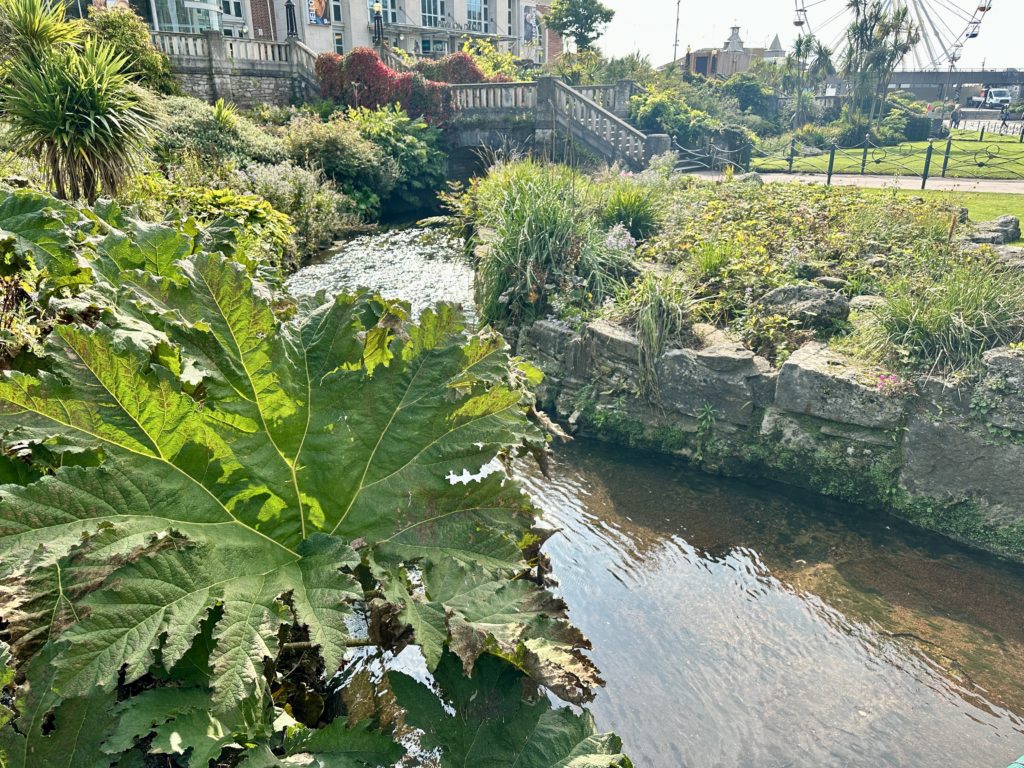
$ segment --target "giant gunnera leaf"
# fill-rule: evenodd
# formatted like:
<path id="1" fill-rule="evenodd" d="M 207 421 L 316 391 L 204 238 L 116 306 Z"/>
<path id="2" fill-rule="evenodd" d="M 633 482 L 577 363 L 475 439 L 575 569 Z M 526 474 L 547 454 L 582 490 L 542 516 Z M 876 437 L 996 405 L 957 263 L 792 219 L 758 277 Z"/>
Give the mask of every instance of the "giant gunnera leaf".
<path id="1" fill-rule="evenodd" d="M 46 456 L 44 472 L 5 473 L 20 482 L 0 486 L 0 617 L 23 680 L 15 722 L 0 731 L 0 749 L 11 767 L 130 765 L 129 752 L 175 755 L 179 765 L 205 766 L 223 752 L 231 764 L 251 751 L 252 763 L 297 760 L 295 728 L 313 729 L 301 742 L 324 766 L 389 765 L 403 753 L 361 733 L 390 733 L 397 723 L 344 726 L 329 699 L 328 683 L 354 645 L 420 646 L 432 671 L 452 652 L 469 676 L 484 656 L 498 657 L 569 701 L 585 701 L 599 680 L 583 652 L 587 641 L 565 621 L 565 606 L 536 584 L 534 508 L 494 461 L 543 446 L 544 436 L 529 420 L 531 368 L 510 358 L 501 337 L 488 331 L 468 335 L 457 309 L 442 306 L 410 321 L 406 306 L 361 293 L 300 304 L 269 289 L 242 260 L 200 250 L 200 238 L 170 228 L 90 215 L 97 226 L 76 255 L 93 282 L 65 306 L 89 307 L 80 320 L 55 327 L 36 373 L 0 373 L 0 447 L 8 462 Z M 24 240 L 35 231 L 22 204 L 18 228 Z M 63 241 L 48 227 L 46 248 Z M 297 684 L 286 671 L 306 670 Z M 60 760 L 39 762 L 56 750 Z"/>

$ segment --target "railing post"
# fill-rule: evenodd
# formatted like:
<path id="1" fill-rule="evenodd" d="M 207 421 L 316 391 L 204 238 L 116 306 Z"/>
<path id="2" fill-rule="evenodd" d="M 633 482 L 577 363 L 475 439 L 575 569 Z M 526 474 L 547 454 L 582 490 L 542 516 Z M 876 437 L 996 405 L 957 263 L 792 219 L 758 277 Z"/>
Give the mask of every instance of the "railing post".
<path id="1" fill-rule="evenodd" d="M 791 140 L 789 150 L 787 164 L 787 174 L 793 174 L 793 169 L 796 151 L 796 140 L 795 138 Z"/>
<path id="2" fill-rule="evenodd" d="M 946 176 L 950 159 L 953 142 L 952 136 L 950 136 L 946 144 L 941 176 L 945 178 Z"/>
<path id="3" fill-rule="evenodd" d="M 538 77 L 536 82 L 537 94 L 537 101 L 535 115 L 535 144 L 544 148 L 547 154 L 549 146 L 553 152 L 556 115 L 556 79 L 552 77 Z"/>
<path id="4" fill-rule="evenodd" d="M 986 129 L 987 126 L 983 124 L 981 127 L 980 137 L 978 141 L 980 142 L 978 143 L 983 143 L 984 141 Z"/>
<path id="5" fill-rule="evenodd" d="M 1024 143 L 1024 127 L 1022 127 L 1020 134 L 1020 143 Z"/>
<path id="6" fill-rule="evenodd" d="M 922 182 L 921 187 L 922 191 L 925 190 L 929 176 L 932 159 L 934 151 L 934 144 L 930 140 L 926 152 L 925 165 L 922 177 Z"/>
<path id="7" fill-rule="evenodd" d="M 646 137 L 645 146 L 645 165 L 649 165 L 652 158 L 670 151 L 672 147 L 672 137 L 667 134 L 651 134 Z"/>
<path id="8" fill-rule="evenodd" d="M 231 72 L 232 68 L 228 56 L 227 39 L 220 30 L 207 30 L 204 34 L 207 48 L 209 61 L 211 90 L 210 101 L 222 98 L 226 101 L 234 101 Z"/>
<path id="9" fill-rule="evenodd" d="M 861 167 L 861 174 L 862 176 L 866 174 L 866 167 L 868 158 L 868 154 L 870 142 L 870 135 L 869 133 L 865 135 L 863 143 L 863 151 Z"/>
<path id="10" fill-rule="evenodd" d="M 829 161 L 827 175 L 827 185 L 831 186 L 834 170 L 837 147 L 835 143 L 832 143 L 830 150 Z"/>
<path id="11" fill-rule="evenodd" d="M 618 117 L 624 119 L 628 119 L 630 114 L 630 103 L 633 92 L 635 88 L 635 82 L 631 80 L 621 80 L 616 83 L 614 91 L 614 108 L 610 110 Z"/>

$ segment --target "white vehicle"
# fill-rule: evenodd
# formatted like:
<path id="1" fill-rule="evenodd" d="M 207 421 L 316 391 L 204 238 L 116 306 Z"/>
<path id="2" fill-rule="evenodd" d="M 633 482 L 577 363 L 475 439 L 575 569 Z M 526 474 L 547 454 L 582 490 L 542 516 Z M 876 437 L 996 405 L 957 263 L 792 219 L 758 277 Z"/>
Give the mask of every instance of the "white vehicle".
<path id="1" fill-rule="evenodd" d="M 1009 89 L 1003 88 L 988 88 L 982 90 L 981 95 L 971 98 L 971 106 L 984 109 L 1001 109 L 1004 105 L 1009 106 L 1012 102 L 1012 97 Z"/>

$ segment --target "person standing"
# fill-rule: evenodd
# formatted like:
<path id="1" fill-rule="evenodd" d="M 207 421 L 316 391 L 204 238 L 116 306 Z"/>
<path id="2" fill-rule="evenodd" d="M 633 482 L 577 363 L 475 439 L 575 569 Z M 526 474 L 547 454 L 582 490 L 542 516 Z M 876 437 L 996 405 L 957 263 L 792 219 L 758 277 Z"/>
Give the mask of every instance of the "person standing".
<path id="1" fill-rule="evenodd" d="M 1008 123 L 1009 115 L 1009 105 L 1004 104 L 1001 109 L 1000 115 L 1001 119 L 1000 132 L 1005 132 L 1009 127 Z"/>
<path id="2" fill-rule="evenodd" d="M 382 43 L 384 35 L 383 26 L 383 11 L 381 2 L 378 0 L 372 6 L 373 11 L 374 33 L 374 37 L 373 42 L 378 45 Z"/>

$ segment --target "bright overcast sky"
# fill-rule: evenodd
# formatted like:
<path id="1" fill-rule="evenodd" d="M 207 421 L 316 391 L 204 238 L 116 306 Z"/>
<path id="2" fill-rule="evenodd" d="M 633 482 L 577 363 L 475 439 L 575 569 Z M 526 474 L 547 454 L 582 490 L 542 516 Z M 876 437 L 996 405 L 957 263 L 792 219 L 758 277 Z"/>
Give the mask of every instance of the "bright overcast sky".
<path id="1" fill-rule="evenodd" d="M 788 49 L 797 31 L 793 24 L 794 0 L 682 0 L 679 40 L 681 56 L 689 45 L 695 48 L 721 46 L 729 34 L 729 28 L 737 23 L 746 44 L 755 47 L 766 45 L 777 32 Z M 603 0 L 617 12 L 614 20 L 599 44 L 606 53 L 619 56 L 638 49 L 651 56 L 654 63 L 661 64 L 671 60 L 676 12 L 676 0 Z M 987 15 L 980 36 L 966 45 L 960 67 L 965 68 L 990 67 L 1024 67 L 1024 0 L 993 0 L 993 8 Z M 955 15 L 950 6 L 967 9 L 967 16 L 977 8 L 978 0 L 915 0 L 920 6 L 935 9 L 934 26 L 949 38 L 948 28 L 963 30 L 967 23 Z M 839 23 L 827 28 L 826 23 L 847 0 L 812 0 L 806 0 L 812 26 L 823 26 L 838 35 Z"/>

